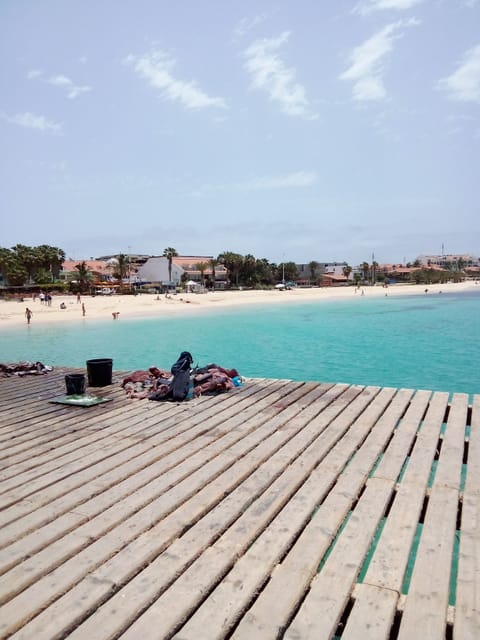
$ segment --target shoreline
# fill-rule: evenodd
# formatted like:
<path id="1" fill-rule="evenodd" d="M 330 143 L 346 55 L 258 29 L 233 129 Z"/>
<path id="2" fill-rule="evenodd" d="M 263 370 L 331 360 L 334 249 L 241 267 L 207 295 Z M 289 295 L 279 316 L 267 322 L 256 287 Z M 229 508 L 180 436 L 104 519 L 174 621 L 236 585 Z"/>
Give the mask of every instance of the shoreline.
<path id="1" fill-rule="evenodd" d="M 167 298 L 163 295 L 150 294 L 99 296 L 82 296 L 81 302 L 85 305 L 85 316 L 82 315 L 82 304 L 78 302 L 75 295 L 54 295 L 51 306 L 41 304 L 38 298 L 34 301 L 29 297 L 25 297 L 23 302 L 0 300 L 0 327 L 11 328 L 23 325 L 28 326 L 25 314 L 27 306 L 33 313 L 30 324 L 50 325 L 102 320 L 119 321 L 123 319 L 135 319 L 161 317 L 168 317 L 215 309 L 231 309 L 237 307 L 251 305 L 290 304 L 302 302 L 316 302 L 348 299 L 354 297 L 361 297 L 363 290 L 365 298 L 382 297 L 396 297 L 404 295 L 419 295 L 423 296 L 480 290 L 475 281 L 438 285 L 418 285 L 402 284 L 390 285 L 386 288 L 380 285 L 361 287 L 356 291 L 355 286 L 324 288 L 293 289 L 284 291 L 274 290 L 219 291 L 211 293 L 181 293 Z M 66 309 L 59 308 L 61 303 L 65 303 Z M 113 319 L 113 314 L 118 314 L 117 320 Z"/>

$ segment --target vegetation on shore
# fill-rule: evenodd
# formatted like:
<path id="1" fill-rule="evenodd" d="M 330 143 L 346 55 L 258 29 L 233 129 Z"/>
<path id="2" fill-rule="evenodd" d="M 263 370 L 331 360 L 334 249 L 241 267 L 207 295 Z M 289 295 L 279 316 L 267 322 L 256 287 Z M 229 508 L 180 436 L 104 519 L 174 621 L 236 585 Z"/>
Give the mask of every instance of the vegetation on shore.
<path id="1" fill-rule="evenodd" d="M 76 272 L 69 283 L 59 279 L 60 272 L 66 257 L 62 249 L 47 245 L 34 247 L 18 244 L 11 248 L 0 248 L 0 270 L 6 283 L 13 287 L 25 287 L 36 285 L 46 289 L 52 288 L 84 292 L 91 288 L 95 276 L 89 269 L 86 262 L 82 261 L 75 265 Z M 265 258 L 259 259 L 250 254 L 242 255 L 228 250 L 205 262 L 201 262 L 194 266 L 201 273 L 201 284 L 210 288 L 215 280 L 215 268 L 221 264 L 227 272 L 228 283 L 231 288 L 270 288 L 279 282 L 296 282 L 301 278 L 295 262 L 272 263 Z M 468 272 L 460 259 L 457 263 L 449 265 L 444 269 L 423 266 L 417 261 L 412 264 L 402 265 L 394 265 L 387 271 L 376 262 L 363 262 L 355 272 L 347 263 L 342 263 L 343 278 L 351 284 L 361 285 L 382 283 L 387 285 L 389 281 L 422 284 L 432 284 L 450 281 L 458 282 L 467 276 Z M 116 280 L 121 291 L 130 272 L 130 258 L 124 254 L 118 254 L 110 266 L 112 277 Z M 308 275 L 302 274 L 302 284 L 317 286 L 321 284 L 323 272 L 321 264 L 312 260 L 308 265 Z M 175 248 L 167 247 L 162 254 L 168 261 L 169 278 L 171 281 L 172 263 L 179 254 Z M 181 280 L 185 282 L 190 279 L 186 272 Z"/>

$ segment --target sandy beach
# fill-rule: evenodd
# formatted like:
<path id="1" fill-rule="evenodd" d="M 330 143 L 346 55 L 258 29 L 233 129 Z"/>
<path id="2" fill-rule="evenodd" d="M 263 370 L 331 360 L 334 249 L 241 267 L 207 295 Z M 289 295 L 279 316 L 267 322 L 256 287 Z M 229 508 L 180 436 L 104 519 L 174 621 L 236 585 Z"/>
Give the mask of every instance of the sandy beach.
<path id="1" fill-rule="evenodd" d="M 99 296 L 82 296 L 80 304 L 74 295 L 54 295 L 50 306 L 40 303 L 38 296 L 34 302 L 31 297 L 25 297 L 23 302 L 0 300 L 0 327 L 12 327 L 27 323 L 25 312 L 27 307 L 33 312 L 31 324 L 84 322 L 90 320 L 108 319 L 113 320 L 113 313 L 118 314 L 117 322 L 127 318 L 139 318 L 195 313 L 214 308 L 229 308 L 243 305 L 290 304 L 294 302 L 301 302 L 343 299 L 357 296 L 373 297 L 411 295 L 427 296 L 447 292 L 474 290 L 480 286 L 471 281 L 439 285 L 392 285 L 386 288 L 380 285 L 373 287 L 363 287 L 356 291 L 354 287 L 318 288 L 296 288 L 284 291 L 275 290 L 263 291 L 217 291 L 213 293 L 184 293 L 175 295 L 168 298 L 151 294 Z M 82 313 L 82 302 L 85 306 L 85 317 Z M 59 308 L 63 301 L 66 308 Z"/>

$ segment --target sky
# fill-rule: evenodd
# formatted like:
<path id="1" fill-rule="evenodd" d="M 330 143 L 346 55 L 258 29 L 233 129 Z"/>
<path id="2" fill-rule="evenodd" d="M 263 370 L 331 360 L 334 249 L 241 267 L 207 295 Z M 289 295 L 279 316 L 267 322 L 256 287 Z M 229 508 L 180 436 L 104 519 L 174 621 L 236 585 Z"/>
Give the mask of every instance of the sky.
<path id="1" fill-rule="evenodd" d="M 380 263 L 412 261 L 420 254 L 461 253 L 480 255 L 480 0 L 111 0 L 0 0 L 0 246 L 53 244 L 74 260 L 119 253 L 161 255 L 166 247 L 174 247 L 180 255 L 217 255 L 228 250 L 276 262 L 345 261 L 353 266 L 373 257 Z"/>

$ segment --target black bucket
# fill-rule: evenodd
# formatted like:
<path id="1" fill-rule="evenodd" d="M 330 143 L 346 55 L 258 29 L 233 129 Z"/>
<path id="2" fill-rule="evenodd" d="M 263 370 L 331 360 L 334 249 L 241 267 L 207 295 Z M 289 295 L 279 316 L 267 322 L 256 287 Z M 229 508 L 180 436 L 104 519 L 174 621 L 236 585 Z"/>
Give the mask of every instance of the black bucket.
<path id="1" fill-rule="evenodd" d="M 112 359 L 101 358 L 99 359 L 86 360 L 88 379 L 88 385 L 92 387 L 100 387 L 112 384 Z"/>
<path id="2" fill-rule="evenodd" d="M 68 374 L 65 376 L 66 392 L 67 395 L 83 395 L 85 392 L 85 374 Z"/>

